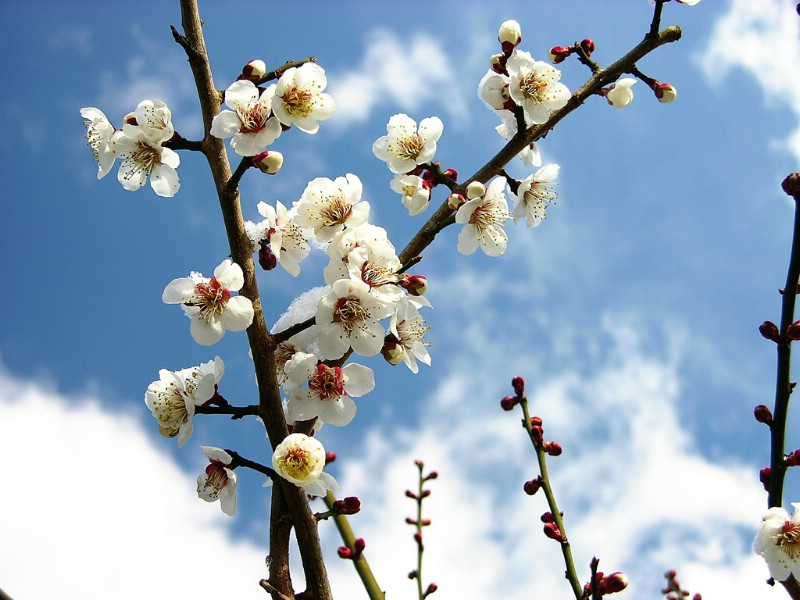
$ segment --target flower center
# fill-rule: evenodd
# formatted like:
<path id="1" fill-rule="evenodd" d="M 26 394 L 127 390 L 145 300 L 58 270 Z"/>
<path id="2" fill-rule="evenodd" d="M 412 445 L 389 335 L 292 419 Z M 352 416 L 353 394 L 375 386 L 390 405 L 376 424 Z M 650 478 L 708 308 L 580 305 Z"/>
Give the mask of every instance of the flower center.
<path id="1" fill-rule="evenodd" d="M 362 264 L 361 271 L 361 279 L 372 288 L 380 287 L 389 284 L 397 283 L 398 278 L 392 269 L 382 265 L 377 264 L 371 261 L 366 261 Z"/>
<path id="2" fill-rule="evenodd" d="M 369 313 L 358 298 L 348 297 L 344 297 L 338 299 L 333 312 L 333 322 L 337 322 L 341 324 L 342 328 L 349 334 L 370 317 Z"/>
<path id="3" fill-rule="evenodd" d="M 309 459 L 309 453 L 300 447 L 293 447 L 288 449 L 286 454 L 280 461 L 283 468 L 288 475 L 295 479 L 302 480 L 306 478 L 312 470 L 312 466 Z"/>
<path id="4" fill-rule="evenodd" d="M 524 202 L 527 204 L 543 201 L 550 202 L 554 202 L 557 197 L 557 193 L 550 184 L 538 181 L 534 181 L 529 188 L 524 194 Z"/>
<path id="5" fill-rule="evenodd" d="M 178 433 L 180 426 L 188 420 L 188 414 L 184 400 L 180 390 L 175 384 L 170 383 L 167 387 L 157 393 L 158 399 L 158 403 L 154 404 L 153 412 L 159 423 L 160 433 L 167 437 L 175 437 Z"/>
<path id="6" fill-rule="evenodd" d="M 197 283 L 194 295 L 189 301 L 185 303 L 188 306 L 196 306 L 200 308 L 199 317 L 207 323 L 217 316 L 223 313 L 231 296 L 230 291 L 222 286 L 213 276 L 208 283 Z"/>
<path id="7" fill-rule="evenodd" d="M 306 89 L 301 88 L 295 85 L 292 85 L 285 88 L 282 98 L 285 110 L 294 117 L 304 118 L 308 116 L 313 110 L 314 105 L 312 92 Z"/>
<path id="8" fill-rule="evenodd" d="M 323 364 L 318 364 L 316 376 L 312 377 L 308 382 L 309 388 L 317 394 L 320 400 L 336 399 L 347 394 L 344 387 L 344 377 L 342 373 L 342 369 L 338 367 L 328 367 Z"/>
<path id="9" fill-rule="evenodd" d="M 470 217 L 469 223 L 473 225 L 478 229 L 482 231 L 490 225 L 497 223 L 503 224 L 507 218 L 507 212 L 493 202 L 485 202 L 476 208 Z"/>
<path id="10" fill-rule="evenodd" d="M 253 104 L 245 107 L 237 106 L 236 111 L 241 123 L 239 131 L 246 134 L 252 134 L 260 132 L 265 126 L 268 119 L 270 110 L 268 105 L 256 102 Z"/>
<path id="11" fill-rule="evenodd" d="M 800 523 L 794 523 L 790 521 L 786 521 L 780 533 L 776 534 L 772 539 L 790 559 L 794 560 L 800 557 Z"/>
<path id="12" fill-rule="evenodd" d="M 125 178 L 128 179 L 132 178 L 134 174 L 142 172 L 148 175 L 152 172 L 154 166 L 161 163 L 161 158 L 159 149 L 144 142 L 138 142 L 137 146 L 129 153 L 128 157 L 136 166 L 125 174 Z"/>
<path id="13" fill-rule="evenodd" d="M 320 214 L 326 226 L 344 224 L 350 216 L 352 211 L 352 205 L 347 203 L 340 196 L 330 196 L 325 207 L 321 209 Z"/>
<path id="14" fill-rule="evenodd" d="M 424 140 L 422 136 L 419 132 L 414 132 L 413 134 L 405 136 L 397 140 L 397 146 L 394 151 L 396 156 L 401 159 L 408 159 L 415 160 L 419 155 L 421 153 L 424 146 Z"/>
<path id="15" fill-rule="evenodd" d="M 542 80 L 535 72 L 531 72 L 520 80 L 519 88 L 522 93 L 524 98 L 538 104 L 544 101 L 544 97 L 547 91 L 548 83 L 546 80 Z"/>
<path id="16" fill-rule="evenodd" d="M 211 461 L 205 471 L 207 475 L 206 488 L 209 497 L 216 499 L 223 488 L 224 488 L 228 481 L 228 477 L 224 465 L 218 461 Z"/>
<path id="17" fill-rule="evenodd" d="M 429 346 L 430 343 L 421 341 L 425 334 L 431 327 L 423 325 L 424 322 L 421 318 L 417 317 L 409 320 L 405 320 L 398 322 L 396 326 L 397 332 L 400 337 L 398 342 L 409 349 L 416 344 L 420 343 L 425 346 Z"/>

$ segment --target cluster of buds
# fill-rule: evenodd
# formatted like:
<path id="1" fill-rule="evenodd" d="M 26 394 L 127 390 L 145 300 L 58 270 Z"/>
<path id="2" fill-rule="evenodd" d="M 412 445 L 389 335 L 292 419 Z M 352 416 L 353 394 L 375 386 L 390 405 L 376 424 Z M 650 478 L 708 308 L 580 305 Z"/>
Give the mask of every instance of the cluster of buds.
<path id="1" fill-rule="evenodd" d="M 525 390 L 525 383 L 523 378 L 519 376 L 515 376 L 512 380 L 511 384 L 514 391 L 514 396 L 505 396 L 500 402 L 501 408 L 506 411 L 510 411 L 521 401 L 525 398 L 524 392 Z"/>
<path id="2" fill-rule="evenodd" d="M 796 321 L 787 327 L 785 334 L 781 334 L 777 326 L 773 322 L 766 320 L 759 327 L 759 331 L 764 338 L 772 341 L 778 344 L 789 344 L 790 342 L 800 340 L 800 321 Z"/>
<path id="3" fill-rule="evenodd" d="M 683 590 L 677 578 L 677 574 L 675 570 L 670 570 L 665 573 L 665 578 L 667 579 L 667 583 L 664 588 L 662 588 L 661 593 L 665 595 L 667 600 L 684 600 L 689 597 L 690 592 Z M 697 593 L 692 596 L 692 600 L 702 600 L 701 594 Z"/>
<path id="4" fill-rule="evenodd" d="M 530 419 L 531 430 L 530 431 L 531 440 L 537 448 L 541 448 L 547 454 L 551 456 L 558 456 L 562 454 L 563 450 L 561 446 L 556 442 L 548 442 L 543 439 L 543 430 L 542 419 L 536 415 Z"/>
<path id="5" fill-rule="evenodd" d="M 492 56 L 490 63 L 492 70 L 501 74 L 506 74 L 506 61 L 511 55 L 522 40 L 521 28 L 518 22 L 514 20 L 509 20 L 502 23 L 499 29 L 498 37 L 501 47 L 501 53 Z"/>
<path id="6" fill-rule="evenodd" d="M 358 560 L 361 556 L 365 547 L 365 542 L 362 538 L 358 538 L 354 541 L 353 548 L 346 546 L 342 546 L 338 548 L 337 553 L 341 559 Z"/>
<path id="7" fill-rule="evenodd" d="M 590 58 L 595 49 L 595 45 L 592 39 L 586 38 L 578 42 L 577 42 L 570 46 L 554 46 L 549 51 L 549 59 L 554 64 L 558 64 L 564 61 L 568 57 L 574 53 L 579 52 L 587 58 Z"/>
<path id="8" fill-rule="evenodd" d="M 331 506 L 332 512 L 337 515 L 353 515 L 359 512 L 361 508 L 361 504 L 359 498 L 355 497 L 347 497 L 343 499 L 335 501 Z"/>
<path id="9" fill-rule="evenodd" d="M 438 584 L 431 582 L 427 587 L 422 596 L 424 598 L 438 590 Z M 417 570 L 413 570 L 408 573 L 407 577 L 411 580 L 417 579 L 418 575 Z"/>
<path id="10" fill-rule="evenodd" d="M 624 573 L 620 572 L 614 572 L 605 576 L 603 572 L 598 571 L 596 574 L 596 593 L 600 596 L 619 592 L 625 590 L 628 584 L 628 580 Z M 591 597 L 592 591 L 592 586 L 590 582 L 584 585 L 584 597 Z"/>

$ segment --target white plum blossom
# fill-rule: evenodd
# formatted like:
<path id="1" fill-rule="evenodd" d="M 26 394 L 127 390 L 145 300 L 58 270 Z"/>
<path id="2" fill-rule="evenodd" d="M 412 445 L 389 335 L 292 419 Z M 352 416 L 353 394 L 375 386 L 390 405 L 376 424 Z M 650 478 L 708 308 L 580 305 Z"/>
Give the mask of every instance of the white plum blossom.
<path id="1" fill-rule="evenodd" d="M 369 286 L 369 292 L 384 303 L 393 304 L 403 296 L 403 290 L 397 285 L 399 278 L 397 271 L 401 269 L 402 265 L 394 253 L 375 253 L 367 246 L 357 246 L 346 256 L 346 262 L 350 280 L 360 281 Z"/>
<path id="2" fill-rule="evenodd" d="M 318 242 L 328 242 L 338 233 L 346 228 L 353 228 L 366 222 L 368 218 L 370 208 L 368 202 L 361 200 L 362 184 L 359 178 L 353 173 L 333 180 L 323 177 L 317 178 L 308 183 L 296 207 L 295 223 L 299 226 L 312 229 Z"/>
<path id="3" fill-rule="evenodd" d="M 624 108 L 630 105 L 633 100 L 633 92 L 631 88 L 638 81 L 633 78 L 622 78 L 613 84 L 608 90 L 606 94 L 606 99 L 609 104 L 617 108 Z"/>
<path id="4" fill-rule="evenodd" d="M 430 117 L 422 120 L 418 129 L 416 121 L 401 113 L 391 117 L 387 125 L 387 135 L 380 138 L 373 144 L 373 152 L 377 158 L 386 162 L 391 172 L 398 174 L 404 174 L 414 170 L 417 166 L 432 161 L 437 148 L 437 142 L 443 131 L 443 122 L 437 117 Z"/>
<path id="5" fill-rule="evenodd" d="M 458 209 L 455 219 L 456 223 L 465 224 L 458 236 L 458 251 L 463 254 L 473 254 L 479 245 L 487 256 L 499 256 L 505 252 L 508 239 L 503 227 L 509 215 L 507 202 L 504 191 L 507 180 L 503 177 L 496 177 L 488 186 L 485 194 L 467 201 Z"/>
<path id="6" fill-rule="evenodd" d="M 80 113 L 84 120 L 84 124 L 87 128 L 86 140 L 92 151 L 94 160 L 98 163 L 97 179 L 101 179 L 109 173 L 117 157 L 115 150 L 115 139 L 122 135 L 121 131 L 115 129 L 102 111 L 93 107 L 81 108 Z"/>
<path id="7" fill-rule="evenodd" d="M 528 52 L 515 50 L 508 59 L 506 64 L 509 80 L 509 94 L 512 100 L 523 109 L 525 121 L 528 125 L 545 123 L 549 117 L 550 111 L 559 109 L 565 105 L 571 96 L 567 87 L 559 81 L 562 73 L 549 64 L 543 61 L 535 61 Z"/>
<path id="8" fill-rule="evenodd" d="M 324 271 L 324 279 L 330 286 L 339 279 L 345 279 L 351 276 L 348 266 L 348 255 L 357 247 L 366 247 L 369 251 L 369 255 L 377 257 L 386 256 L 396 256 L 395 248 L 388 238 L 386 230 L 381 227 L 368 223 L 364 223 L 353 228 L 349 228 L 335 235 L 328 247 L 329 262 Z"/>
<path id="9" fill-rule="evenodd" d="M 291 433 L 275 449 L 272 459 L 272 466 L 280 476 L 297 486 L 302 488 L 307 495 L 318 496 L 324 496 L 327 490 L 335 491 L 338 487 L 334 478 L 323 471 L 326 460 L 326 453 L 322 443 L 314 437 L 310 437 L 301 433 Z"/>
<path id="10" fill-rule="evenodd" d="M 527 227 L 536 227 L 546 216 L 546 211 L 548 204 L 554 202 L 557 197 L 553 183 L 559 174 L 560 168 L 559 164 L 552 163 L 542 167 L 520 183 L 516 193 L 517 203 L 514 210 L 514 219 L 527 219 Z"/>
<path id="11" fill-rule="evenodd" d="M 202 405 L 213 398 L 216 393 L 216 387 L 224 373 L 224 362 L 217 356 L 214 360 L 192 367 L 174 372 L 164 369 L 159 371 L 160 379 L 149 384 L 145 397 L 145 403 L 159 423 L 159 433 L 166 437 L 177 437 L 178 446 L 182 447 L 191 435 L 193 430 L 192 419 L 195 413 L 195 407 Z"/>
<path id="12" fill-rule="evenodd" d="M 300 272 L 300 262 L 307 257 L 310 252 L 310 247 L 307 240 L 308 235 L 305 229 L 296 224 L 294 220 L 296 213 L 295 209 L 289 210 L 279 200 L 274 208 L 264 202 L 259 202 L 257 206 L 258 212 L 266 218 L 262 223 L 256 224 L 248 221 L 244 224 L 249 237 L 256 249 L 263 243 L 267 244 L 278 262 L 287 272 L 294 276 L 298 276 Z"/>
<path id="13" fill-rule="evenodd" d="M 118 180 L 126 190 L 135 191 L 142 187 L 149 176 L 152 189 L 158 195 L 164 197 L 173 197 L 179 189 L 180 183 L 176 169 L 180 163 L 180 157 L 176 152 L 161 145 L 172 137 L 174 130 L 169 120 L 170 112 L 162 102 L 145 100 L 139 104 L 136 112 L 126 117 L 121 135 L 114 137 L 114 150 L 121 161 L 118 173 Z M 144 122 L 144 128 L 138 124 L 139 117 Z"/>
<path id="14" fill-rule="evenodd" d="M 213 118 L 210 134 L 219 138 L 232 137 L 231 145 L 236 153 L 241 156 L 255 156 L 261 153 L 265 147 L 271 144 L 280 136 L 282 129 L 279 121 L 275 116 L 271 116 L 274 85 L 261 92 L 250 80 L 237 80 L 225 92 L 225 103 L 231 110 L 222 111 Z"/>
<path id="15" fill-rule="evenodd" d="M 391 335 L 391 341 L 396 344 L 393 364 L 398 364 L 402 360 L 415 375 L 419 369 L 417 364 L 418 360 L 430 366 L 431 358 L 426 347 L 429 343 L 421 341 L 425 334 L 430 328 L 421 316 L 417 307 L 409 298 L 404 298 L 397 304 L 395 312 L 391 318 L 389 331 Z"/>
<path id="16" fill-rule="evenodd" d="M 361 280 L 341 279 L 334 283 L 330 293 L 323 297 L 318 304 L 315 322 L 318 328 L 318 343 L 321 354 L 326 359 L 336 359 L 342 357 L 349 348 L 363 356 L 373 356 L 380 352 L 383 343 L 384 331 L 378 321 L 390 315 L 394 308 L 370 292 L 370 286 Z"/>
<path id="17" fill-rule="evenodd" d="M 251 300 L 241 295 L 232 296 L 230 292 L 237 292 L 244 284 L 242 268 L 227 258 L 215 269 L 213 278 L 209 279 L 196 272 L 189 277 L 175 279 L 166 286 L 162 295 L 162 302 L 169 304 L 182 304 L 187 315 L 191 318 L 190 331 L 195 341 L 202 345 L 212 345 L 222 338 L 226 330 L 235 331 L 243 331 L 252 323 L 254 312 Z"/>
<path id="18" fill-rule="evenodd" d="M 761 526 L 753 542 L 753 548 L 756 554 L 760 555 L 767 563 L 770 575 L 777 581 L 784 581 L 791 575 L 800 581 L 800 503 L 792 503 L 794 511 L 791 518 L 786 510 L 781 507 L 770 508 L 763 517 Z"/>
<path id="19" fill-rule="evenodd" d="M 351 363 L 342 368 L 328 366 L 318 361 L 315 355 L 299 352 L 284 367 L 288 380 L 284 387 L 289 397 L 287 412 L 290 421 L 294 421 L 320 418 L 325 423 L 340 427 L 349 424 L 355 416 L 356 406 L 351 397 L 361 397 L 375 388 L 374 374 L 371 368 L 355 363 Z"/>
<path id="20" fill-rule="evenodd" d="M 299 67 L 291 67 L 284 72 L 277 83 L 273 86 L 272 107 L 273 112 L 282 124 L 286 126 L 296 125 L 301 131 L 311 134 L 317 133 L 319 127 L 317 121 L 327 120 L 335 113 L 335 104 L 330 95 L 321 92 L 328 85 L 324 69 L 315 63 L 306 63 Z"/>
<path id="21" fill-rule="evenodd" d="M 491 69 L 484 74 L 478 86 L 478 96 L 491 110 L 500 111 L 504 110 L 510 114 L 509 108 L 513 108 L 513 104 L 509 107 L 510 96 L 509 93 L 509 80 L 506 75 L 502 75 Z"/>
<path id="22" fill-rule="evenodd" d="M 408 210 L 410 216 L 415 216 L 420 214 L 426 210 L 430 201 L 430 188 L 427 182 L 417 175 L 404 175 L 400 174 L 395 176 L 390 184 L 390 188 L 394 191 L 402 195 L 402 203 Z"/>
<path id="23" fill-rule="evenodd" d="M 210 462 L 204 472 L 199 475 L 197 481 L 197 491 L 198 497 L 208 502 L 220 501 L 222 511 L 229 516 L 234 516 L 236 508 L 236 499 L 235 492 L 237 484 L 237 477 L 234 471 L 229 467 L 233 460 L 230 454 L 224 450 L 216 447 L 206 446 L 200 446 Z"/>

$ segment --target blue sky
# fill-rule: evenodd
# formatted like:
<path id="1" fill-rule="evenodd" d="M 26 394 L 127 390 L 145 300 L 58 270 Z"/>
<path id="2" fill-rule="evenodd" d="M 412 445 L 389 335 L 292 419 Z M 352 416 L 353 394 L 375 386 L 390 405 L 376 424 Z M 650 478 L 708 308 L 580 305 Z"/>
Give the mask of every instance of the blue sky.
<path id="1" fill-rule="evenodd" d="M 345 495 L 361 496 L 365 510 L 352 520 L 382 585 L 393 595 L 411 594 L 414 545 L 403 519 L 414 508 L 402 492 L 414 484 L 416 457 L 439 471 L 430 504 L 426 570 L 444 598 L 567 594 L 555 546 L 539 532 L 544 499 L 522 495 L 521 484 L 536 473 L 516 416 L 497 408 L 514 374 L 526 377 L 534 413 L 543 415 L 546 434 L 566 449 L 550 466 L 578 562 L 588 578 L 588 559 L 597 554 L 608 571 L 626 570 L 638 597 L 657 597 L 663 570 L 678 567 L 684 583 L 709 598 L 733 594 L 777 597 L 784 592 L 763 586 L 767 568 L 748 549 L 766 502 L 756 474 L 767 461 L 767 431 L 752 420 L 753 405 L 772 402 L 774 351 L 756 332 L 763 319 L 777 320 L 790 240 L 791 207 L 778 185 L 800 160 L 800 46 L 793 2 L 705 1 L 694 7 L 667 5 L 663 24 L 680 24 L 685 36 L 639 63 L 643 72 L 678 87 L 678 102 L 661 106 L 639 82 L 632 106 L 618 111 L 596 97 L 558 126 L 540 145 L 546 162 L 560 163 L 559 201 L 539 228 L 511 227 L 509 250 L 501 259 L 457 254 L 455 227 L 442 232 L 415 271 L 429 276 L 431 366 L 418 375 L 371 360 L 379 387 L 357 402 L 358 415 L 347 428 L 325 427 L 320 438 L 341 457 L 332 467 Z M 53 592 L 40 573 L 57 574 L 63 598 L 138 597 L 152 589 L 209 599 L 225 584 L 239 597 L 264 597 L 255 583 L 262 574 L 268 494 L 258 477 L 242 472 L 238 513 L 232 520 L 195 497 L 194 480 L 204 461 L 199 444 L 230 447 L 254 459 L 269 460 L 260 423 L 201 418 L 184 449 L 161 437 L 141 398 L 160 368 L 179 369 L 222 356 L 227 367 L 220 391 L 235 404 L 253 403 L 256 391 L 244 334 L 230 334 L 210 349 L 194 344 L 181 312 L 159 300 L 165 284 L 196 269 L 208 274 L 229 253 L 216 201 L 201 157 L 181 153 L 181 191 L 172 199 L 123 190 L 112 175 L 98 182 L 78 110 L 97 105 L 116 123 L 143 98 L 160 98 L 170 105 L 177 131 L 196 139 L 201 122 L 188 66 L 167 25 L 180 23 L 177 2 L 140 4 L 125 15 L 111 3 L 39 4 L 11 1 L 0 4 L 0 48 L 11 89 L 0 109 L 5 176 L 4 280 L 14 283 L 7 293 L 0 342 L 0 449 L 11 458 L 0 514 L 0 587 L 16 598 L 46 598 Z M 465 178 L 501 147 L 493 116 L 475 95 L 502 20 L 514 18 L 523 26 L 523 48 L 542 58 L 550 47 L 592 37 L 600 64 L 610 64 L 641 39 L 650 21 L 647 1 L 576 2 L 406 3 L 403 9 L 366 2 L 310 3 L 302 13 L 277 3 L 200 3 L 217 86 L 226 87 L 250 58 L 263 58 L 271 67 L 313 54 L 324 68 L 339 112 L 312 137 L 293 130 L 275 143 L 287 161 L 277 177 L 247 175 L 243 184 L 244 217 L 257 220 L 257 201 L 293 203 L 312 178 L 358 174 L 376 222 L 401 249 L 425 217 L 410 217 L 388 185 L 392 175 L 370 150 L 391 116 L 402 111 L 417 120 L 436 114 L 446 124 L 436 158 Z M 322 283 L 323 253 L 315 252 L 296 280 L 279 269 L 260 276 L 268 321 L 274 323 L 295 295 Z M 322 527 L 337 597 L 363 598 L 349 564 L 335 558 L 336 534 Z M 588 72 L 570 60 L 562 66 L 564 84 L 575 90 Z M 531 172 L 516 160 L 508 171 L 520 180 Z M 800 486 L 790 478 L 786 501 L 797 499 Z M 208 582 L 208 568 L 219 566 L 220 582 Z"/>

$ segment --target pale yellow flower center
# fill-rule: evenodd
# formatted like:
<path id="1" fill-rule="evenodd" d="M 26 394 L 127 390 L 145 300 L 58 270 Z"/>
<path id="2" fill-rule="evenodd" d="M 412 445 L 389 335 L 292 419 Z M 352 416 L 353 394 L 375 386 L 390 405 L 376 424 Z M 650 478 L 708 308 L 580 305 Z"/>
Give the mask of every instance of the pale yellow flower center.
<path id="1" fill-rule="evenodd" d="M 794 523 L 790 521 L 786 521 L 780 533 L 775 535 L 771 538 L 776 545 L 792 560 L 797 559 L 800 555 L 800 523 Z"/>

